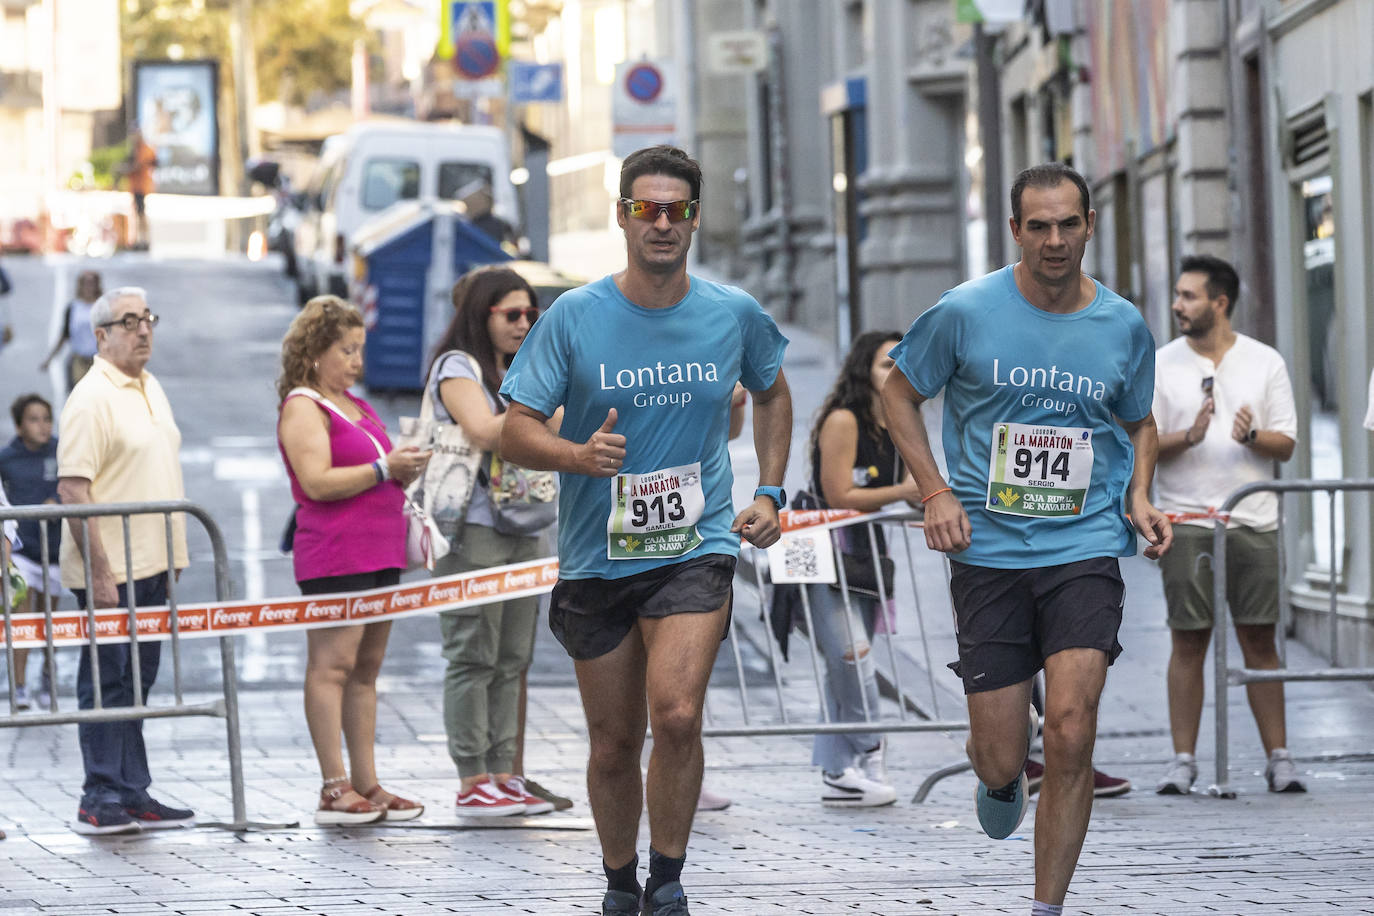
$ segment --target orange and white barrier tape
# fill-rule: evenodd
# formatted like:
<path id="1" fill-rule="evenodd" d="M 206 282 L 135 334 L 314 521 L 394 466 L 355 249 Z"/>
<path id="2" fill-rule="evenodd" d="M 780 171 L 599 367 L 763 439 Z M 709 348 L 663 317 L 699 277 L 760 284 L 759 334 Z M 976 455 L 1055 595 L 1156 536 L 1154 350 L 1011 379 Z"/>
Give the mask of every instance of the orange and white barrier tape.
<path id="1" fill-rule="evenodd" d="M 1200 512 L 1187 512 L 1165 511 L 1165 515 L 1173 525 L 1190 521 L 1207 520 L 1219 520 L 1228 525 L 1232 514 L 1218 511 L 1215 507 L 1208 507 L 1206 511 Z"/>
<path id="2" fill-rule="evenodd" d="M 375 622 L 478 606 L 500 600 L 550 593 L 557 580 L 559 566 L 555 556 L 367 591 L 240 602 L 189 603 L 178 606 L 178 633 L 183 638 L 214 637 L 256 631 L 286 631 Z M 825 509 L 781 512 L 780 521 L 784 532 L 826 528 L 878 519 L 890 514 Z M 52 615 L 52 637 L 55 646 L 88 645 L 92 626 L 86 610 L 61 610 Z M 41 612 L 11 615 L 14 648 L 32 648 L 46 645 L 46 620 Z M 99 644 L 128 641 L 129 617 L 126 607 L 95 610 L 95 628 Z M 166 607 L 137 608 L 138 639 L 163 640 L 171 639 L 171 614 Z M 0 627 L 0 646 L 4 646 L 4 630 Z"/>
<path id="3" fill-rule="evenodd" d="M 781 531 L 785 534 L 804 529 L 815 528 L 827 529 L 889 519 L 895 516 L 905 515 L 909 510 L 893 509 L 867 513 L 849 509 L 816 509 L 814 510 L 784 510 L 779 513 Z"/>
<path id="4" fill-rule="evenodd" d="M 557 558 L 547 558 L 360 592 L 292 597 L 267 601 L 197 603 L 178 606 L 178 633 L 185 638 L 225 636 L 256 630 L 284 631 L 376 622 L 483 605 L 498 600 L 549 593 L 558 577 Z M 87 645 L 90 639 L 90 620 L 86 610 L 65 610 L 52 614 L 53 643 L 58 646 Z M 46 646 L 46 621 L 42 613 L 12 614 L 11 629 L 15 648 Z M 126 607 L 95 610 L 97 643 L 122 642 L 129 638 L 129 615 Z M 136 610 L 139 640 L 165 640 L 171 637 L 170 612 L 165 606 Z M 4 645 L 4 631 L 0 628 L 0 646 Z"/>

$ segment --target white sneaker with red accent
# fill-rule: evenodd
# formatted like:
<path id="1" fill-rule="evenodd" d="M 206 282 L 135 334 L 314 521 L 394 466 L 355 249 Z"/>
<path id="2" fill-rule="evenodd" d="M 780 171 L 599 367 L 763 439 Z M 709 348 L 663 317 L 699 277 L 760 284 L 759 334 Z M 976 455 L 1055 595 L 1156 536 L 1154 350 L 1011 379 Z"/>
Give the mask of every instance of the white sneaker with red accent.
<path id="1" fill-rule="evenodd" d="M 524 802 L 519 798 L 506 793 L 497 785 L 489 780 L 478 784 L 467 792 L 459 792 L 455 805 L 455 813 L 461 817 L 476 817 L 509 816 L 525 814 L 526 808 Z"/>
<path id="2" fill-rule="evenodd" d="M 549 813 L 555 809 L 554 803 L 534 795 L 527 790 L 523 777 L 516 775 L 499 784 L 500 790 L 507 795 L 518 799 L 524 804 L 524 815 L 535 815 Z"/>

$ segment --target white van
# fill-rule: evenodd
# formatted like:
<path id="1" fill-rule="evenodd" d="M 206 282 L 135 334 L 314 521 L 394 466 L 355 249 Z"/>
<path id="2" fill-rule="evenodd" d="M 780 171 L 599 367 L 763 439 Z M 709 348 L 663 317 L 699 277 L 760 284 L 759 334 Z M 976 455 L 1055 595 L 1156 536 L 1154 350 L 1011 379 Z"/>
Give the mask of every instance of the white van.
<path id="1" fill-rule="evenodd" d="M 510 179 L 510 157 L 502 130 L 487 126 L 396 121 L 362 123 L 324 141 L 321 158 L 302 196 L 302 216 L 293 236 L 298 269 L 296 280 L 299 302 L 324 292 L 347 296 L 346 259 L 352 234 L 365 220 L 400 200 L 461 201 L 485 186 L 490 189 L 491 213 L 512 227 L 519 224 L 515 189 Z"/>

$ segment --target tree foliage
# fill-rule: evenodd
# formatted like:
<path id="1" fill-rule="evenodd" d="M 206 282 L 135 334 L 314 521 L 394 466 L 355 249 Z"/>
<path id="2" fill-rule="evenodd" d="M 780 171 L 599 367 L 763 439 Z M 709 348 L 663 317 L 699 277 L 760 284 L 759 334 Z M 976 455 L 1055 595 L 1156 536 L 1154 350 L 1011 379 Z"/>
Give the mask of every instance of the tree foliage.
<path id="1" fill-rule="evenodd" d="M 356 39 L 368 41 L 370 52 L 375 44 L 362 22 L 350 15 L 349 0 L 251 0 L 251 19 L 255 49 L 259 100 L 301 104 L 317 92 L 329 93 L 349 87 L 351 79 L 351 54 Z M 207 58 L 219 60 L 223 79 L 232 80 L 230 29 L 234 0 L 121 0 L 122 43 L 125 60 L 168 59 L 176 48 L 178 57 Z"/>
<path id="2" fill-rule="evenodd" d="M 278 99 L 288 104 L 301 104 L 318 92 L 330 93 L 348 87 L 351 81 L 351 58 L 354 42 L 359 39 L 368 40 L 370 52 L 376 50 L 362 22 L 350 15 L 349 0 L 285 0 L 281 2 L 260 3 L 255 9 L 253 23 L 256 44 L 259 97 L 263 100 Z"/>

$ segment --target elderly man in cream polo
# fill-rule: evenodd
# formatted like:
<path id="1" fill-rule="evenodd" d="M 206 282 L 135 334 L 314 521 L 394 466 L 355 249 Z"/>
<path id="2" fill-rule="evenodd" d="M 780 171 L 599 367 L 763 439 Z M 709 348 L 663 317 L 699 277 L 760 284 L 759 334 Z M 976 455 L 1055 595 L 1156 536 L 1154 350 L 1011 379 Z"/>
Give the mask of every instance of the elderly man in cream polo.
<path id="1" fill-rule="evenodd" d="M 58 460 L 58 493 L 63 504 L 135 502 L 177 499 L 185 496 L 179 459 L 180 433 L 161 385 L 145 368 L 151 356 L 158 316 L 150 312 L 144 290 L 132 286 L 107 291 L 93 306 L 90 319 L 99 346 L 91 369 L 73 389 L 62 412 Z M 130 587 L 137 607 L 154 607 L 166 603 L 168 577 L 188 565 L 184 516 L 173 515 L 173 558 L 168 559 L 162 515 L 143 515 L 130 518 L 132 568 L 126 568 L 122 521 L 116 516 L 90 520 L 88 540 L 81 520 L 69 521 L 71 536 L 63 539 L 60 558 L 63 584 L 72 589 L 84 609 L 89 595 L 94 608 L 126 607 Z M 151 782 L 140 719 L 78 725 L 86 781 L 73 829 L 84 834 L 135 832 L 141 829 L 190 826 L 194 812 L 162 804 L 147 793 Z M 128 642 L 99 646 L 99 671 L 102 705 L 108 708 L 145 702 L 158 670 L 162 643 L 150 640 L 138 642 L 142 696 L 135 699 L 132 650 Z M 77 687 L 80 708 L 95 706 L 90 651 L 82 652 Z M 87 584 L 83 558 L 89 558 L 91 580 Z"/>

